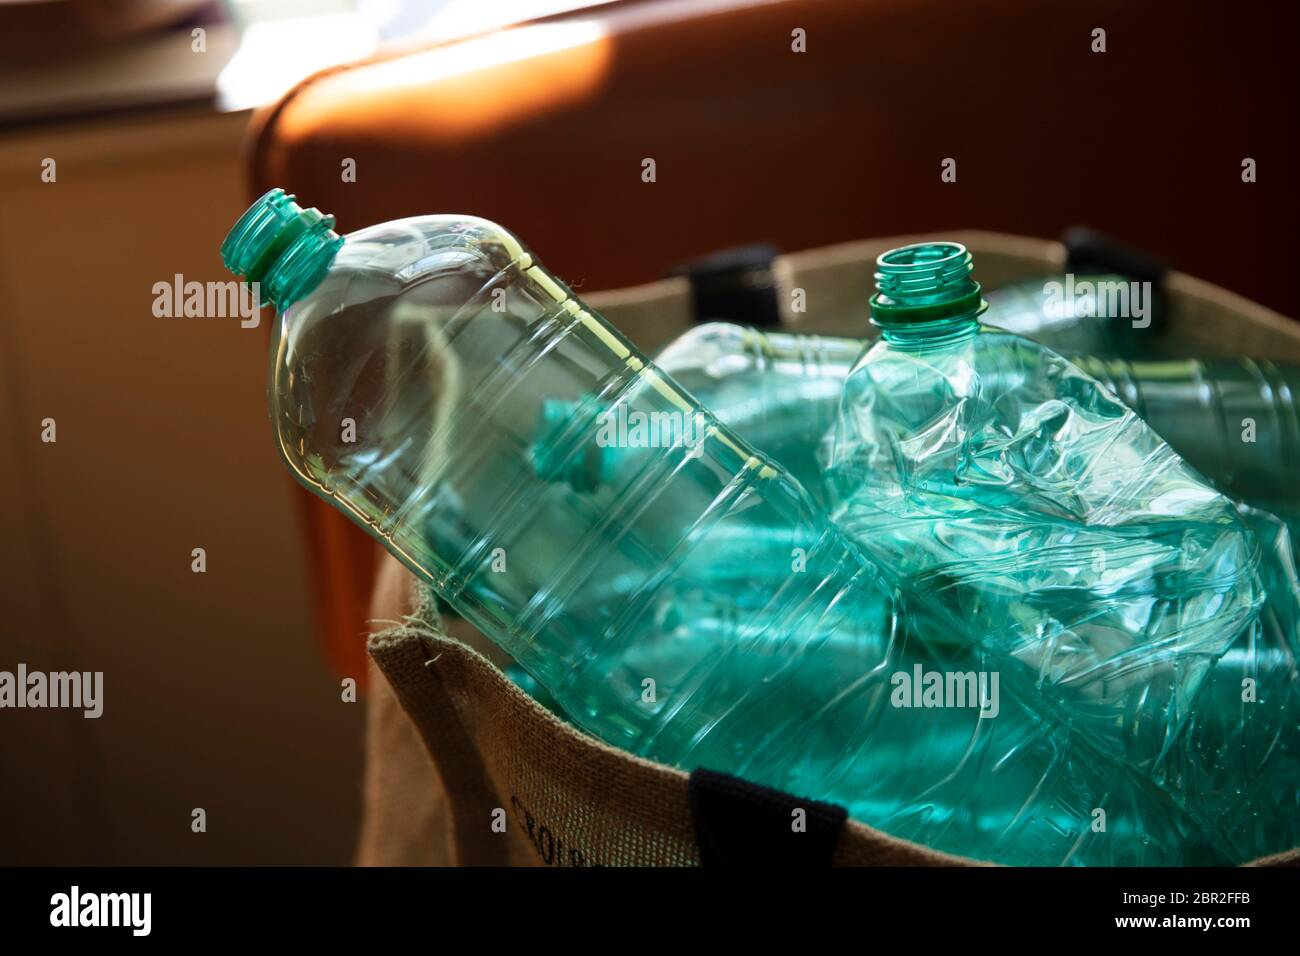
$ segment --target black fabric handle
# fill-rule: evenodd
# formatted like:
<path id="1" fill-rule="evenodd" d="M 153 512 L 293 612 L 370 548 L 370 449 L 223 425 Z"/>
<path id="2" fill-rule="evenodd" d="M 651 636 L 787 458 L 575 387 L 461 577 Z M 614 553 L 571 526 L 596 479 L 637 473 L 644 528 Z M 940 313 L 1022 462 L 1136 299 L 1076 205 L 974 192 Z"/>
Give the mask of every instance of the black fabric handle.
<path id="1" fill-rule="evenodd" d="M 1164 287 L 1164 280 L 1170 266 L 1164 261 L 1122 244 L 1098 232 L 1082 227 L 1072 227 L 1066 231 L 1061 240 L 1066 249 L 1067 257 L 1065 271 L 1072 274 L 1116 274 L 1131 281 L 1150 282 L 1152 315 L 1149 333 L 1160 334 L 1167 328 L 1169 300 Z M 1145 333 L 1135 328 L 1128 334 L 1134 336 Z"/>
<path id="2" fill-rule="evenodd" d="M 847 817 L 847 811 L 841 806 L 795 797 L 787 793 L 753 784 L 733 776 L 699 768 L 690 775 L 688 789 L 690 807 L 702 866 L 747 866 L 816 867 L 829 866 Z"/>
<path id="3" fill-rule="evenodd" d="M 1151 282 L 1156 288 L 1160 285 L 1169 267 L 1164 261 L 1122 244 L 1103 234 L 1083 227 L 1072 227 L 1066 231 L 1061 240 L 1067 252 L 1066 272 L 1075 274 L 1096 273 L 1117 274 L 1133 280 Z"/>
<path id="4" fill-rule="evenodd" d="M 671 274 L 684 276 L 690 281 L 695 322 L 728 321 L 765 329 L 781 325 L 780 311 L 772 269 L 777 250 L 773 245 L 755 244 L 730 249 L 685 263 L 671 270 Z"/>

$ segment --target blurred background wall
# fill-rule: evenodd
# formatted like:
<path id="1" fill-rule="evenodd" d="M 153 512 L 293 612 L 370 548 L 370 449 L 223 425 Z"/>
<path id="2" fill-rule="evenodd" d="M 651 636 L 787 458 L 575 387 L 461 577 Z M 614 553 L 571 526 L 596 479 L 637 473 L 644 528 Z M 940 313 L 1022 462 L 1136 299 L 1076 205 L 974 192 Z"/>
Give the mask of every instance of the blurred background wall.
<path id="1" fill-rule="evenodd" d="M 78 710 L 0 710 L 0 864 L 343 864 L 352 859 L 360 813 L 363 701 L 344 700 L 344 679 L 363 681 L 360 626 L 348 633 L 354 649 L 345 662 L 322 646 L 319 607 L 329 597 L 313 590 L 299 494 L 274 451 L 266 406 L 267 322 L 243 329 L 237 318 L 169 318 L 154 315 L 155 283 L 229 281 L 218 254 L 220 241 L 251 199 L 243 151 L 251 115 L 313 71 L 371 53 L 380 43 L 482 30 L 512 18 L 576 6 L 572 0 L 504 0 L 488 9 L 454 0 L 27 0 L 0 3 L 0 670 L 103 671 L 104 716 L 87 721 Z M 44 420 L 54 419 L 56 442 L 41 441 Z M 196 547 L 205 551 L 206 572 L 192 570 Z M 195 809 L 206 815 L 206 833 L 193 830 Z"/>
<path id="2" fill-rule="evenodd" d="M 293 489 L 272 450 L 265 400 L 265 327 L 244 330 L 235 319 L 155 317 L 153 285 L 181 272 L 188 280 L 225 279 L 216 246 L 245 203 L 237 156 L 247 114 L 169 113 L 151 117 L 41 126 L 0 139 L 0 511 L 1 668 L 103 671 L 105 707 L 98 721 L 69 710 L 8 710 L 1 715 L 0 863 L 341 863 L 349 860 L 358 809 L 361 709 L 342 700 L 340 679 L 329 671 L 316 646 Z M 206 809 L 207 833 L 192 833 L 192 809 Z M 192 549 L 206 549 L 207 572 L 192 572 Z M 42 443 L 42 419 L 55 419 L 57 442 Z M 44 158 L 57 160 L 57 182 L 41 181 Z"/>
<path id="3" fill-rule="evenodd" d="M 76 710 L 7 710 L 0 714 L 0 863 L 346 863 L 351 856 L 359 807 L 361 705 L 342 701 L 341 684 L 318 653 L 292 486 L 272 451 L 265 400 L 266 328 L 241 329 L 236 319 L 159 318 L 152 313 L 156 281 L 226 279 L 216 249 L 246 201 L 238 157 L 249 112 L 216 108 L 212 81 L 235 47 L 217 15 L 210 50 L 195 56 L 188 27 L 159 34 L 150 24 L 185 18 L 196 5 L 105 3 L 98 21 L 84 4 L 1 11 L 0 182 L 0 669 L 104 671 L 104 716 L 88 721 Z M 57 442 L 42 442 L 42 420 L 55 419 Z M 206 549 L 206 573 L 192 572 L 194 548 Z M 206 812 L 206 833 L 192 829 L 196 807 Z M 135 12 L 145 21 L 136 41 L 130 35 Z"/>

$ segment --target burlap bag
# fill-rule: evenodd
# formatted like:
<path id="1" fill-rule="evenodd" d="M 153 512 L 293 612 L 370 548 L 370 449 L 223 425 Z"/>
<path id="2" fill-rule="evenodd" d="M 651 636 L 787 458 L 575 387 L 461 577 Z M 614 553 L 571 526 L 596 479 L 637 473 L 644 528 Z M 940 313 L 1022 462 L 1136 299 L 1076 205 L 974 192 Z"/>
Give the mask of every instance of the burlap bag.
<path id="1" fill-rule="evenodd" d="M 500 668 L 509 661 L 464 621 L 439 615 L 430 592 L 392 558 L 384 559 L 375 593 L 369 651 L 375 667 L 368 704 L 363 818 L 357 860 L 361 865 L 672 865 L 723 864 L 974 865 L 967 861 L 889 836 L 844 817 L 842 811 L 707 774 L 689 775 L 618 751 L 562 722 L 513 683 Z M 1165 276 L 1170 331 L 1189 354 L 1243 354 L 1300 362 L 1300 332 L 1296 324 L 1239 296 L 1177 272 Z M 779 257 L 772 270 L 779 303 L 790 303 L 789 289 L 802 288 L 823 314 L 836 314 L 839 334 L 869 335 L 867 307 L 876 255 L 922 237 L 894 237 Z M 695 323 L 689 281 L 674 279 L 585 298 L 649 353 Z M 976 256 L 979 280 L 988 287 L 1065 268 L 1065 251 L 1059 243 L 967 231 L 940 236 L 965 243 Z M 801 840 L 790 840 L 792 807 L 806 810 L 809 828 Z M 1299 848 L 1251 865 L 1300 865 Z M 797 329 L 803 316 L 783 308 L 783 322 Z"/>

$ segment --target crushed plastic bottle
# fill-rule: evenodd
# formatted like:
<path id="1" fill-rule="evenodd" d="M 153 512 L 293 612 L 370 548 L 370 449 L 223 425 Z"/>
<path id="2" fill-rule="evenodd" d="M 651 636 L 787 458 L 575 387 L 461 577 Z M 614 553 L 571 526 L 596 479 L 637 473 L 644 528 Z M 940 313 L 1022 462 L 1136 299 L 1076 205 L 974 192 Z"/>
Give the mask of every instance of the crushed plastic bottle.
<path id="1" fill-rule="evenodd" d="M 918 611 L 939 627 L 964 629 L 1003 669 L 1004 684 L 1078 732 L 1081 741 L 1159 779 L 1162 760 L 1187 720 L 1197 693 L 1213 664 L 1256 615 L 1262 596 L 1257 574 L 1258 546 L 1229 501 L 1210 487 L 1131 410 L 1061 356 L 1018 336 L 980 328 L 983 298 L 971 275 L 971 255 L 957 243 L 922 243 L 881 255 L 871 313 L 883 336 L 861 358 L 847 377 L 829 463 L 838 524 L 876 561 L 902 575 Z M 1199 794 L 1177 791 L 1190 813 L 1208 827 L 1215 814 Z"/>
<path id="2" fill-rule="evenodd" d="M 1162 768 L 1170 788 L 1199 795 L 1198 803 L 1215 808 L 1219 839 L 1236 848 L 1244 861 L 1300 846 L 1300 581 L 1297 576 L 1294 540 L 1284 521 L 1266 512 L 1243 505 L 1240 513 L 1261 544 L 1261 577 L 1268 596 L 1259 616 L 1241 633 L 1211 671 L 1187 724 Z"/>
<path id="3" fill-rule="evenodd" d="M 1081 846 L 1096 860 L 1167 862 L 1224 854 L 1216 836 L 1126 767 L 1064 748 L 1056 716 L 1003 696 L 999 719 L 981 719 L 982 696 L 961 706 L 914 709 L 899 695 L 906 675 L 991 675 L 1008 665 L 961 627 L 935 634 L 894 570 L 880 568 L 834 526 L 791 476 L 714 418 L 543 268 L 511 233 L 472 217 L 430 216 L 384 223 L 339 238 L 330 219 L 275 190 L 249 209 L 222 246 L 227 265 L 263 290 L 278 312 L 272 343 L 271 417 L 281 455 L 300 482 L 352 517 L 531 674 L 575 723 L 618 747 L 686 768 L 708 766 L 803 795 L 842 803 L 856 818 L 954 853 L 1026 863 L 1082 862 Z M 1111 829 L 1126 841 L 1090 837 L 1091 811 L 1114 787 L 1130 810 Z M 785 578 L 733 575 L 720 587 L 713 566 L 722 557 L 766 569 L 787 561 Z M 637 448 L 607 468 L 593 451 L 612 441 Z M 1050 777 L 1065 787 L 1043 796 L 1037 789 Z M 987 747 L 1001 733 L 1019 745 Z M 1035 687 L 1024 686 L 1025 701 L 1040 704 Z"/>
<path id="4" fill-rule="evenodd" d="M 1283 521 L 1260 509 L 1243 506 L 1238 509 L 1261 546 L 1261 577 L 1268 598 L 1263 608 L 1216 663 L 1165 763 L 1169 789 L 1205 794 L 1204 802 L 1217 808 L 1221 821 L 1214 839 L 1224 851 L 1188 848 L 1184 862 L 1240 862 L 1300 845 L 1300 598 L 1292 536 Z M 757 448 L 780 447 L 780 461 L 796 474 L 817 476 L 825 441 L 814 430 L 800 431 L 802 417 L 825 421 L 838 403 L 823 394 L 826 379 L 845 378 L 867 343 L 857 340 L 765 332 L 723 323 L 712 323 L 689 330 L 662 350 L 658 363 Z M 1206 437 L 1192 423 L 1199 416 L 1203 426 L 1221 422 L 1225 415 L 1204 413 L 1225 403 L 1217 395 L 1235 396 L 1227 405 L 1239 411 L 1252 396 L 1265 403 L 1285 394 L 1295 369 L 1246 359 L 1220 362 L 1123 363 L 1133 392 L 1150 391 L 1161 399 L 1141 406 L 1156 422 L 1171 419 L 1185 423 L 1170 432 L 1189 448 L 1222 447 L 1228 435 Z M 1091 762 L 1065 748 L 1075 780 L 1087 780 Z M 1275 497 L 1287 484 L 1281 469 L 1255 489 Z M 1237 381 L 1273 383 L 1257 392 L 1245 386 L 1223 387 L 1219 381 Z M 1080 846 L 1075 862 L 1097 862 L 1094 846 Z M 1114 361 L 1074 358 L 1086 368 L 1115 366 Z M 1142 796 L 1123 813 L 1127 819 L 1142 815 Z M 1271 428 L 1285 428 L 1286 418 L 1260 417 Z M 1110 786 L 1105 804 L 1113 809 L 1120 789 Z M 1070 740 L 1056 737 L 1058 746 L 1071 748 Z M 1186 841 L 1186 824 L 1173 831 Z M 1274 449 L 1278 439 L 1271 435 L 1264 445 Z M 1053 792 L 1046 775 L 1042 792 Z"/>
<path id="5" fill-rule="evenodd" d="M 1107 387 L 1155 429 L 1183 457 L 1227 495 L 1274 514 L 1287 522 L 1294 540 L 1300 533 L 1300 367 L 1252 358 L 1131 360 L 1071 355 L 1073 363 Z"/>
<path id="6" fill-rule="evenodd" d="M 1232 498 L 1284 519 L 1295 541 L 1300 535 L 1300 388 L 1300 366 L 1252 358 L 1168 358 L 1131 361 L 1072 353 L 1064 357 L 1113 393 L 1218 490 Z M 859 339 L 764 331 L 717 321 L 692 328 L 667 345 L 657 357 L 656 364 L 711 409 L 717 417 L 788 468 L 814 497 L 824 502 L 824 473 L 817 459 L 807 454 L 810 433 L 816 441 L 826 436 L 838 410 L 843 383 L 860 354 L 872 343 Z M 1018 366 L 1001 371 L 1017 374 Z"/>

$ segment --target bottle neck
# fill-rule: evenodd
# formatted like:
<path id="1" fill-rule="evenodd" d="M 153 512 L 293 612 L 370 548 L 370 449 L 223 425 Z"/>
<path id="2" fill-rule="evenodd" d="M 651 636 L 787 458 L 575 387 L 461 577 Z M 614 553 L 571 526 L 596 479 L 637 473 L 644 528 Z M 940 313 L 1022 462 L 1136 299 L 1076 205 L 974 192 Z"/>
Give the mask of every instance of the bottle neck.
<path id="1" fill-rule="evenodd" d="M 877 259 L 876 293 L 871 300 L 872 323 L 879 327 L 885 340 L 893 347 L 905 350 L 926 350 L 948 347 L 965 341 L 979 331 L 979 317 L 987 308 L 979 285 L 972 277 L 972 257 L 963 245 L 949 242 L 918 243 L 889 251 Z"/>
<path id="2" fill-rule="evenodd" d="M 922 351 L 953 346 L 962 343 L 976 335 L 981 327 L 976 313 L 966 316 L 926 323 L 891 325 L 880 323 L 882 338 L 894 348 L 905 351 Z"/>
<path id="3" fill-rule="evenodd" d="M 316 209 L 299 207 L 294 197 L 277 188 L 268 192 L 248 209 L 228 234 L 221 247 L 221 254 L 227 268 L 260 290 L 262 302 L 273 304 L 279 313 L 310 293 L 324 277 L 344 241 L 333 229 L 334 217 L 322 214 Z"/>

